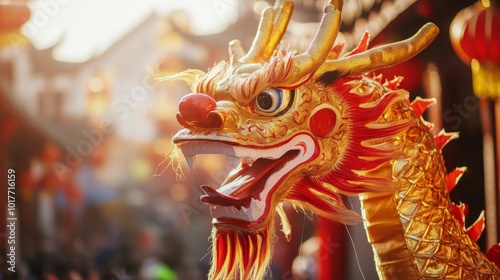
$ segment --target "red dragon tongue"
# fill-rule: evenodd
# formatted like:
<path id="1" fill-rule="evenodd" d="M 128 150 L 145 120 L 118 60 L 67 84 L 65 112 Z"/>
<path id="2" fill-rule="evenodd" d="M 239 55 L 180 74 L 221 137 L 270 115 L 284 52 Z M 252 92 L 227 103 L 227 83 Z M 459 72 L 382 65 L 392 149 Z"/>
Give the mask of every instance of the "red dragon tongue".
<path id="1" fill-rule="evenodd" d="M 237 198 L 225 195 L 218 192 L 212 187 L 206 185 L 202 185 L 201 188 L 207 194 L 200 197 L 200 201 L 204 203 L 209 205 L 232 206 L 236 207 L 238 210 L 242 206 L 248 208 L 250 205 L 251 200 L 251 196 L 243 198 Z"/>
<path id="2" fill-rule="evenodd" d="M 299 151 L 290 151 L 278 159 L 270 159 L 258 158 L 250 167 L 247 163 L 242 163 L 237 171 L 230 175 L 218 190 L 206 185 L 200 186 L 206 195 L 201 196 L 201 202 L 213 206 L 235 206 L 238 210 L 242 207 L 249 208 L 252 199 L 261 200 L 261 194 L 270 176 L 282 168 L 285 164 L 296 156 Z"/>
<path id="3" fill-rule="evenodd" d="M 243 163 L 238 171 L 228 177 L 224 184 L 218 191 L 211 187 L 206 185 L 200 186 L 206 194 L 200 198 L 202 202 L 213 206 L 219 205 L 222 206 L 236 206 L 239 210 L 241 206 L 248 208 L 250 204 L 251 198 L 261 200 L 260 195 L 270 175 L 276 172 L 281 168 L 292 158 L 297 155 L 297 151 L 288 151 L 285 155 L 278 159 L 266 159 L 260 158 L 255 161 L 252 166 L 249 166 L 245 163 Z M 228 195 L 221 193 L 221 189 L 233 188 Z"/>

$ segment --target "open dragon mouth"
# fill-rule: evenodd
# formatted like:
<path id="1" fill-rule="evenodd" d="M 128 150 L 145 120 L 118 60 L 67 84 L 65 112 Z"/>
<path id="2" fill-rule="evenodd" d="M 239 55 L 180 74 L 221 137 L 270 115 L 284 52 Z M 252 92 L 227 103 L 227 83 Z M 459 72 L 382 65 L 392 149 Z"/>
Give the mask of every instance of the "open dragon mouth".
<path id="1" fill-rule="evenodd" d="M 189 166 L 193 167 L 194 157 L 199 154 L 224 154 L 235 168 L 229 175 L 218 189 L 205 185 L 201 187 L 206 194 L 201 197 L 202 202 L 211 206 L 214 224 L 234 224 L 245 227 L 250 227 L 263 221 L 269 213 L 272 195 L 294 170 L 314 157 L 316 149 L 316 144 L 312 137 L 306 134 L 299 134 L 287 141 L 269 147 L 257 147 L 243 146 L 229 142 L 208 139 L 188 138 L 190 139 L 174 138 L 174 142 L 180 147 Z"/>

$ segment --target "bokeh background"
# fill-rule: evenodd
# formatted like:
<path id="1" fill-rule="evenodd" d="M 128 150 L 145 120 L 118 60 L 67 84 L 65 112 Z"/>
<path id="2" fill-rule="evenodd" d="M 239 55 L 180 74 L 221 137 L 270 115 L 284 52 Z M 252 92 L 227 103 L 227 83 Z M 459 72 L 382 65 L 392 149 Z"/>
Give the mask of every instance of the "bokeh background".
<path id="1" fill-rule="evenodd" d="M 180 180 L 165 157 L 171 147 L 170 138 L 180 127 L 175 118 L 178 100 L 190 90 L 181 82 L 157 83 L 155 77 L 192 68 L 205 70 L 221 60 L 228 60 L 227 43 L 233 39 L 240 39 L 248 49 L 257 27 L 259 10 L 270 4 L 265 1 L 208 0 L 146 0 L 40 0 L 26 1 L 0 0 L 0 179 L 4 187 L 9 168 L 15 169 L 16 179 L 16 274 L 7 270 L 6 259 L 8 234 L 5 229 L 8 191 L 0 191 L 0 279 L 205 279 L 209 266 L 211 218 L 208 207 L 199 202 L 200 184 L 220 185 L 230 168 L 224 157 L 204 156 L 198 159 L 197 171 L 193 173 L 184 167 L 184 179 Z M 359 29 L 378 26 L 371 16 L 387 11 L 386 5 L 405 8 L 389 12 L 394 19 L 372 41 L 372 45 L 396 41 L 409 37 L 428 21 L 436 22 L 441 31 L 434 43 L 416 58 L 382 72 L 389 80 L 395 75 L 404 76 L 402 87 L 410 91 L 412 97 L 436 96 L 441 101 L 425 116 L 436 122 L 435 134 L 441 129 L 460 132 L 460 138 L 451 142 L 444 150 L 448 171 L 463 165 L 469 169 L 451 195 L 453 200 L 470 204 L 468 224 L 472 223 L 484 207 L 481 129 L 479 114 L 479 101 L 473 96 L 469 67 L 460 61 L 452 50 L 449 38 L 449 26 L 456 13 L 475 1 L 449 1 L 345 0 L 343 29 L 348 48 L 360 38 Z M 296 263 L 296 268 L 313 275 L 317 263 L 334 260 L 344 267 L 342 279 L 376 279 L 371 252 L 361 225 L 350 227 L 328 225 L 336 231 L 324 255 L 315 255 L 318 244 L 313 242 L 300 253 L 313 252 Z M 292 241 L 286 242 L 280 232 L 269 279 L 307 279 L 293 272 L 292 265 L 299 253 L 299 246 L 319 232 L 317 219 L 288 209 L 293 226 Z M 295 10 L 286 39 L 299 50 L 308 44 L 326 1 L 304 0 L 295 2 Z M 345 201 L 358 211 L 359 206 L 355 197 Z M 478 241 L 484 250 L 484 237 Z"/>

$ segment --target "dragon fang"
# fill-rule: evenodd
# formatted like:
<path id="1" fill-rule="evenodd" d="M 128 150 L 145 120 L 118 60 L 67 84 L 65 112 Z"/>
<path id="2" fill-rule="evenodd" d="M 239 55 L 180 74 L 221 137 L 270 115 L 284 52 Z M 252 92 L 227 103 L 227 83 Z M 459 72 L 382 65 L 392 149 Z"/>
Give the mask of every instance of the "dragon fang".
<path id="1" fill-rule="evenodd" d="M 293 1 L 277 1 L 276 5 L 263 11 L 260 24 L 251 49 L 246 53 L 237 39 L 229 43 L 229 62 L 220 62 L 207 72 L 191 69 L 163 79 L 182 79 L 190 85 L 192 92 L 181 99 L 176 119 L 185 128 L 174 135 L 173 142 L 183 153 L 189 166 L 193 166 L 197 154 L 224 154 L 235 167 L 220 187 L 202 186 L 206 194 L 200 200 L 211 206 L 214 228 L 212 233 L 213 255 L 209 279 L 260 279 L 264 277 L 271 257 L 275 210 L 281 217 L 285 234 L 291 234 L 281 203 L 286 200 L 298 207 L 339 222 L 350 224 L 364 220 L 369 239 L 373 246 L 379 277 L 386 279 L 423 279 L 429 277 L 439 279 L 493 279 L 500 273 L 495 264 L 489 262 L 453 215 L 455 206 L 450 202 L 448 192 L 454 185 L 463 169 L 446 175 L 440 148 L 455 135 L 442 133 L 434 138 L 421 117 L 422 109 L 431 103 L 420 99 L 410 104 L 407 92 L 398 88 L 399 78 L 382 84 L 381 78 L 369 72 L 397 64 L 412 57 L 427 47 L 438 33 L 438 28 L 429 22 L 415 35 L 407 40 L 367 50 L 368 35 L 364 37 L 356 49 L 339 58 L 333 47 L 340 25 L 342 1 L 333 1 L 325 6 L 323 17 L 315 37 L 305 52 L 299 53 L 280 44 L 293 8 Z M 361 194 L 363 218 L 344 207 L 341 196 Z"/>

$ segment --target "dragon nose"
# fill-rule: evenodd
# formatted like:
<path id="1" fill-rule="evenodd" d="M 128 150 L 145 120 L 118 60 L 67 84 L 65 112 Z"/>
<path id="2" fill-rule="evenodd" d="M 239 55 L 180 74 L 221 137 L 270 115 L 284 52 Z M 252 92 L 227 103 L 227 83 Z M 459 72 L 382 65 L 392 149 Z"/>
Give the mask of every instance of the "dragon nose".
<path id="1" fill-rule="evenodd" d="M 190 93 L 182 98 L 179 103 L 179 112 L 176 116 L 179 123 L 186 128 L 192 127 L 215 128 L 222 128 L 222 118 L 216 110 L 216 101 L 211 97 L 202 93 Z"/>

